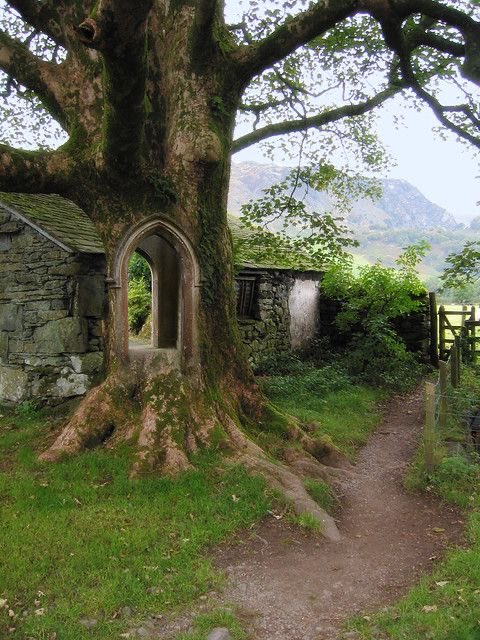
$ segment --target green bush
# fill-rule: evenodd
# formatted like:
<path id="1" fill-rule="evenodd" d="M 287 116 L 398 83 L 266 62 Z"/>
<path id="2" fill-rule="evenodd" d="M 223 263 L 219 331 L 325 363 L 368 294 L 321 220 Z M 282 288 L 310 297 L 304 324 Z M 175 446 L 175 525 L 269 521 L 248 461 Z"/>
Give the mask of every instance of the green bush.
<path id="1" fill-rule="evenodd" d="M 403 390 L 409 389 L 420 374 L 421 368 L 414 354 L 407 351 L 403 342 L 392 328 L 381 321 L 372 321 L 365 334 L 358 334 L 353 337 L 350 346 L 350 351 L 346 361 L 349 373 L 356 378 L 368 384 Z"/>
<path id="2" fill-rule="evenodd" d="M 128 284 L 128 321 L 130 331 L 136 334 L 140 331 L 150 312 L 151 308 L 151 295 L 150 291 L 146 289 L 145 281 L 142 279 L 137 280 L 130 280 Z"/>
<path id="3" fill-rule="evenodd" d="M 407 351 L 404 343 L 394 328 L 394 320 L 415 312 L 421 308 L 425 289 L 416 272 L 416 268 L 427 247 L 424 242 L 404 248 L 404 252 L 397 260 L 397 268 L 386 267 L 380 264 L 362 267 L 356 274 L 351 263 L 333 266 L 325 275 L 322 285 L 324 294 L 341 305 L 334 323 L 345 347 L 345 361 L 348 372 L 360 380 L 370 384 L 405 389 L 418 377 L 419 369 L 415 357 Z"/>

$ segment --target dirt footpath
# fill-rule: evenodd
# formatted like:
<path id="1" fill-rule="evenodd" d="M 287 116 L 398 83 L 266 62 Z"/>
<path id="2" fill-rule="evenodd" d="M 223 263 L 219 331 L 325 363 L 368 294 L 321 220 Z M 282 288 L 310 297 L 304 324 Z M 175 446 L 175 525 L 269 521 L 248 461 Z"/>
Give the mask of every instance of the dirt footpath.
<path id="1" fill-rule="evenodd" d="M 337 637 L 342 622 L 353 614 L 385 606 L 401 596 L 422 574 L 429 571 L 444 549 L 460 540 L 463 522 L 456 511 L 427 495 L 413 495 L 406 492 L 402 482 L 407 466 L 415 451 L 422 424 L 422 394 L 419 390 L 407 396 L 393 398 L 385 409 L 385 421 L 362 450 L 348 480 L 342 482 L 343 506 L 338 523 L 343 539 L 337 544 L 302 535 L 275 518 L 254 530 L 247 540 L 220 549 L 215 555 L 215 565 L 227 573 L 227 586 L 220 599 L 234 606 L 247 623 L 252 640 L 331 640 Z"/>

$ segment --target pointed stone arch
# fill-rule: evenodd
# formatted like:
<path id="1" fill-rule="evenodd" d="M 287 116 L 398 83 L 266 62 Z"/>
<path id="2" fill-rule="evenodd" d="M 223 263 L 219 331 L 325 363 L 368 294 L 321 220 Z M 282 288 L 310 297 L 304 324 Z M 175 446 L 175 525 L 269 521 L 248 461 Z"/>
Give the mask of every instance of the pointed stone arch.
<path id="1" fill-rule="evenodd" d="M 138 251 L 147 261 L 152 271 L 152 338 L 150 347 L 146 348 L 151 360 L 155 360 L 155 355 L 168 351 L 175 354 L 170 359 L 172 364 L 184 371 L 194 368 L 198 361 L 197 323 L 198 319 L 198 294 L 200 283 L 199 266 L 191 243 L 184 233 L 170 220 L 160 216 L 154 216 L 143 221 L 131 229 L 121 242 L 114 261 L 112 277 L 110 283 L 114 291 L 114 333 L 113 346 L 115 354 L 120 360 L 129 362 L 133 354 L 129 347 L 128 324 L 128 263 L 134 251 Z"/>

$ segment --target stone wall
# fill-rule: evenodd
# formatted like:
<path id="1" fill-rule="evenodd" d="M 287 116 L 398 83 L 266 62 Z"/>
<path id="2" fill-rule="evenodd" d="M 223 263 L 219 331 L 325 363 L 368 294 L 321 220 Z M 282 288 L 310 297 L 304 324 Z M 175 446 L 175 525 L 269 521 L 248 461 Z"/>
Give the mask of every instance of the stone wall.
<path id="1" fill-rule="evenodd" d="M 40 398 L 51 402 L 85 393 L 91 382 L 103 369 L 103 347 L 101 323 L 105 309 L 105 256 L 94 254 L 72 254 L 62 249 L 54 242 L 9 213 L 0 211 L 0 401 L 20 402 L 32 398 Z"/>
<path id="2" fill-rule="evenodd" d="M 249 360 L 253 364 L 257 364 L 263 359 L 275 353 L 290 351 L 290 314 L 288 306 L 289 293 L 293 285 L 294 280 L 289 271 L 272 270 L 268 271 L 257 272 L 255 304 L 253 318 L 239 318 L 239 327 Z M 252 275 L 252 272 L 243 273 L 239 275 Z"/>
<path id="3" fill-rule="evenodd" d="M 419 310 L 413 313 L 398 317 L 392 321 L 392 326 L 405 343 L 407 350 L 416 353 L 422 354 L 424 359 L 428 359 L 430 334 L 430 321 L 429 312 L 428 295 L 420 297 L 421 303 Z M 339 332 L 335 322 L 336 316 L 342 309 L 342 302 L 331 298 L 321 297 L 321 312 L 320 335 L 328 338 L 332 345 L 336 347 L 342 347 L 349 343 L 350 335 Z M 361 330 L 360 326 L 351 330 L 352 332 Z"/>
<path id="4" fill-rule="evenodd" d="M 256 275 L 256 292 L 253 318 L 239 318 L 239 327 L 249 360 L 252 364 L 257 365 L 264 359 L 273 355 L 306 349 L 318 333 L 319 303 L 318 275 L 303 274 L 286 270 L 271 270 L 260 271 L 243 271 L 238 277 Z"/>

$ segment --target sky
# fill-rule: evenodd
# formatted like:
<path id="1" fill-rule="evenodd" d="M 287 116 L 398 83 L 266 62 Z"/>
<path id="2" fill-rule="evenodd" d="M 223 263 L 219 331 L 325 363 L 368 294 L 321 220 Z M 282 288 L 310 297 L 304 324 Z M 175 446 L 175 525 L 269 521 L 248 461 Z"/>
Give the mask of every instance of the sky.
<path id="1" fill-rule="evenodd" d="M 472 148 L 460 143 L 453 134 L 448 133 L 446 141 L 431 130 L 439 124 L 427 107 L 419 113 L 404 109 L 397 103 L 388 108 L 384 108 L 378 120 L 378 131 L 384 144 L 392 156 L 396 164 L 385 177 L 404 179 L 420 190 L 428 199 L 447 210 L 460 222 L 468 223 L 473 217 L 480 215 L 480 206 L 476 204 L 480 199 L 480 175 L 479 156 L 475 154 Z M 258 147 L 252 147 L 234 156 L 234 161 L 240 162 L 249 160 L 264 163 L 270 162 L 263 157 Z M 397 129 L 394 123 L 394 117 L 400 113 L 404 119 L 401 128 Z M 282 159 L 278 157 L 274 161 L 283 164 Z"/>
<path id="2" fill-rule="evenodd" d="M 399 100 L 393 100 L 383 107 L 378 123 L 378 130 L 384 145 L 389 151 L 397 165 L 385 177 L 404 179 L 420 190 L 428 199 L 447 210 L 460 222 L 468 223 L 473 217 L 480 215 L 480 205 L 476 205 L 480 198 L 480 154 L 475 155 L 471 146 L 461 144 L 453 133 L 447 132 L 447 140 L 442 140 L 438 133 L 433 133 L 432 129 L 439 123 L 427 107 L 420 112 L 416 112 L 411 109 L 402 108 Z M 234 161 L 251 160 L 266 163 L 270 162 L 262 156 L 258 145 L 235 155 Z M 241 0 L 226 0 L 227 16 L 232 23 L 241 16 Z M 401 129 L 397 129 L 394 124 L 394 116 L 403 114 L 404 123 Z M 281 158 L 274 158 L 278 164 L 291 164 L 291 160 L 284 163 Z M 270 1 L 264 0 L 263 5 L 268 6 Z"/>

